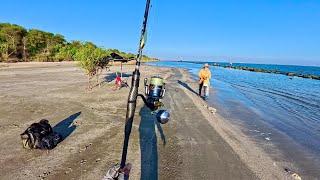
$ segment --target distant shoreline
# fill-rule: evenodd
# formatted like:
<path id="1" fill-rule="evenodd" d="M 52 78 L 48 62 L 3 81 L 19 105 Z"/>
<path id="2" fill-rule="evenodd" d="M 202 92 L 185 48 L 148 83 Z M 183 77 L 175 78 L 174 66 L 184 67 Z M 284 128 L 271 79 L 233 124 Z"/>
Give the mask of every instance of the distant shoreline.
<path id="1" fill-rule="evenodd" d="M 0 69 L 10 67 L 10 65 L 16 65 L 14 64 L 25 65 L 39 65 L 54 64 L 58 64 L 56 65 L 63 64 L 75 64 L 79 61 L 68 61 L 50 62 L 44 62 L 31 61 L 27 62 L 0 62 Z M 137 62 L 134 60 L 123 63 L 123 65 L 133 65 Z M 142 63 L 158 62 L 160 60 L 153 59 L 155 60 L 149 60 L 147 61 L 143 60 Z M 113 62 L 109 64 L 111 65 L 113 65 L 117 66 L 121 64 L 118 62 Z"/>

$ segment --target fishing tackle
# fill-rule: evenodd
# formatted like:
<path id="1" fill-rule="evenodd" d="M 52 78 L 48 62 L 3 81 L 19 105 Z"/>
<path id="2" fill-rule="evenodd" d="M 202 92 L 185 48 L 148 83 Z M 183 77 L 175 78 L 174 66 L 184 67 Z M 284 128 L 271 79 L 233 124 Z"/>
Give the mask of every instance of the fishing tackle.
<path id="1" fill-rule="evenodd" d="M 153 114 L 156 114 L 157 121 L 162 124 L 164 124 L 168 122 L 170 117 L 170 113 L 165 109 L 164 105 L 161 101 L 161 100 L 164 96 L 166 91 L 165 86 L 164 79 L 158 76 L 153 76 L 152 78 L 151 76 L 149 83 L 147 78 L 145 78 L 144 82 L 145 92 L 146 98 L 140 94 L 139 95 L 143 100 L 146 106 L 150 108 L 153 112 Z"/>
<path id="2" fill-rule="evenodd" d="M 141 34 L 137 57 L 136 58 L 136 64 L 135 69 L 132 76 L 131 87 L 129 93 L 127 107 L 125 128 L 125 132 L 123 146 L 122 155 L 120 165 L 116 165 L 111 168 L 103 179 L 110 180 L 127 179 L 129 174 L 130 169 L 126 163 L 127 153 L 129 141 L 136 107 L 137 99 L 138 96 L 142 98 L 147 107 L 151 109 L 156 115 L 157 119 L 160 123 L 164 123 L 168 122 L 170 115 L 167 110 L 163 109 L 163 105 L 160 100 L 164 96 L 165 92 L 165 85 L 163 79 L 159 77 L 151 77 L 149 85 L 147 82 L 149 80 L 145 80 L 145 93 L 147 98 L 143 95 L 138 93 L 139 84 L 140 78 L 140 73 L 139 69 L 142 56 L 142 52 L 146 42 L 146 30 L 149 12 L 150 4 L 151 0 L 147 0 L 146 5 L 143 24 Z"/>

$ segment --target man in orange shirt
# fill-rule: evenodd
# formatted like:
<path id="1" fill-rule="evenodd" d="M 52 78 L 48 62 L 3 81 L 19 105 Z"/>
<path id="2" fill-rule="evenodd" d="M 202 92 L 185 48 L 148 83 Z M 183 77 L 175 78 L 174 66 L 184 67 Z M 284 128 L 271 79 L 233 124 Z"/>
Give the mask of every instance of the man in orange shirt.
<path id="1" fill-rule="evenodd" d="M 202 98 L 207 99 L 209 95 L 210 80 L 211 78 L 211 73 L 209 69 L 209 65 L 210 64 L 206 63 L 203 68 L 199 71 L 199 96 L 201 96 L 202 92 L 202 87 L 204 90 L 204 97 Z"/>

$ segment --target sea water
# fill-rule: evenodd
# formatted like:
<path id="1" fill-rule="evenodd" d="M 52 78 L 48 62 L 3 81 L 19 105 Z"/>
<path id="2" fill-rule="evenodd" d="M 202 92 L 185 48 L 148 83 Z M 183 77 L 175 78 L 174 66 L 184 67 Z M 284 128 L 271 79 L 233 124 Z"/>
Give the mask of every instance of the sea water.
<path id="1" fill-rule="evenodd" d="M 296 77 L 292 77 L 278 74 L 255 72 L 219 67 L 211 66 L 212 79 L 211 81 L 212 91 L 208 103 L 217 108 L 219 114 L 228 120 L 243 127 L 243 132 L 252 138 L 277 161 L 289 166 L 306 177 L 311 179 L 320 178 L 320 80 L 307 79 Z M 297 66 L 271 65 L 242 64 L 247 67 L 275 69 L 302 74 L 309 74 L 320 75 L 320 67 Z M 152 65 L 168 67 L 183 68 L 187 69 L 197 78 L 198 71 L 204 65 L 198 62 L 194 63 L 162 61 L 150 64 Z"/>

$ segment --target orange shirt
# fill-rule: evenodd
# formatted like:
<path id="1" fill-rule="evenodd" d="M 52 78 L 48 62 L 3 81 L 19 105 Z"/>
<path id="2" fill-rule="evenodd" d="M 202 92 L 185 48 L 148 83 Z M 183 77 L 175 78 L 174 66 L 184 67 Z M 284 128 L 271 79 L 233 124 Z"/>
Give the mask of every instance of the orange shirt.
<path id="1" fill-rule="evenodd" d="M 209 69 L 208 68 L 204 68 L 199 71 L 199 75 L 200 81 L 203 81 L 203 85 L 205 86 L 209 86 L 211 77 L 211 73 Z"/>

